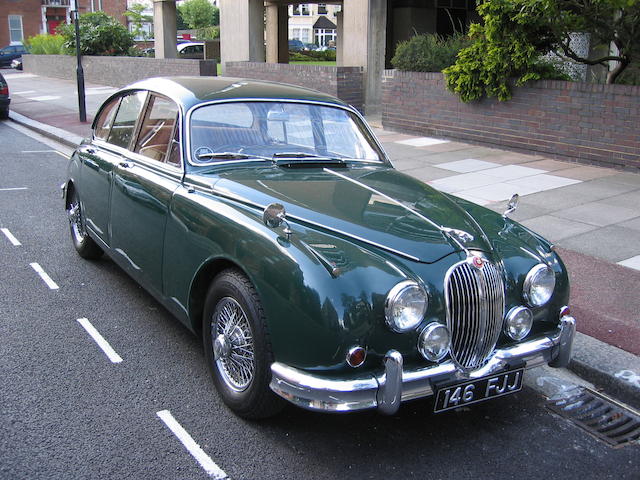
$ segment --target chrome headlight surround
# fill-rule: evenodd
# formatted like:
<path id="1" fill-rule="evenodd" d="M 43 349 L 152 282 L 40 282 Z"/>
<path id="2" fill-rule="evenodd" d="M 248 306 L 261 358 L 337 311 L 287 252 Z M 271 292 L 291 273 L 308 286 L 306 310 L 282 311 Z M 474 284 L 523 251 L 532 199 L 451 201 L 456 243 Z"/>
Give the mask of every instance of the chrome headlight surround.
<path id="1" fill-rule="evenodd" d="M 388 327 L 393 331 L 397 333 L 403 333 L 415 329 L 423 319 L 428 307 L 428 296 L 424 288 L 414 281 L 410 280 L 405 280 L 395 285 L 388 293 L 385 302 L 385 321 Z"/>
<path id="2" fill-rule="evenodd" d="M 418 344 L 418 349 L 422 356 L 429 361 L 434 362 L 438 362 L 444 358 L 449 353 L 451 345 L 451 335 L 446 325 L 437 322 L 433 322 L 426 326 L 419 335 Z"/>
<path id="3" fill-rule="evenodd" d="M 548 302 L 554 292 L 556 280 L 554 271 L 548 266 L 544 264 L 537 264 L 526 275 L 523 286 L 523 296 L 528 305 L 532 307 L 538 307 L 543 305 Z"/>
<path id="4" fill-rule="evenodd" d="M 522 306 L 518 306 L 511 309 L 506 315 L 504 325 L 504 333 L 512 339 L 518 341 L 522 340 L 524 338 L 530 333 L 533 323 L 533 313 L 529 308 Z"/>

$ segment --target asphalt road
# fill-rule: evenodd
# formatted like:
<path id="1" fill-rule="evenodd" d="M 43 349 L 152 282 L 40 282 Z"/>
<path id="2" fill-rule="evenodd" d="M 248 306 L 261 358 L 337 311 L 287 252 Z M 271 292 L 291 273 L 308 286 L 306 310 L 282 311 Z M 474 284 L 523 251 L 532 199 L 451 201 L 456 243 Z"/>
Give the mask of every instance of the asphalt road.
<path id="1" fill-rule="evenodd" d="M 200 342 L 108 258 L 91 263 L 77 256 L 71 244 L 58 186 L 65 180 L 66 159 L 53 148 L 0 122 L 0 229 L 0 276 L 0 479 L 192 479 L 207 478 L 207 473 L 157 415 L 166 409 L 220 469 L 233 479 L 298 479 L 513 478 L 638 479 L 640 445 L 613 449 L 544 408 L 545 397 L 528 387 L 513 396 L 434 416 L 430 400 L 405 404 L 393 418 L 370 413 L 347 415 L 322 415 L 289 407 L 278 417 L 260 423 L 241 420 L 228 411 L 217 396 L 206 370 Z M 113 364 L 80 323 L 86 317 L 123 360 Z M 30 264 L 37 262 L 59 288 L 51 289 Z"/>

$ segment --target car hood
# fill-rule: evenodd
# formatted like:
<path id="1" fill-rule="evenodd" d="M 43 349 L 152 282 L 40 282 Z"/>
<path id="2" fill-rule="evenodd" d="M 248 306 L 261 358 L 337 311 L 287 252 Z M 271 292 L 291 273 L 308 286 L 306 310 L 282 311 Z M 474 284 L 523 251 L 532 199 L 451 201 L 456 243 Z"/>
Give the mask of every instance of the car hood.
<path id="1" fill-rule="evenodd" d="M 431 263 L 461 248 L 491 250 L 488 240 L 474 219 L 462 208 L 432 187 L 388 167 L 304 169 L 273 167 L 262 168 L 239 168 L 215 173 L 214 190 L 242 201 L 263 207 L 274 202 L 284 204 L 289 220 L 303 222 L 361 240 L 417 261 Z"/>

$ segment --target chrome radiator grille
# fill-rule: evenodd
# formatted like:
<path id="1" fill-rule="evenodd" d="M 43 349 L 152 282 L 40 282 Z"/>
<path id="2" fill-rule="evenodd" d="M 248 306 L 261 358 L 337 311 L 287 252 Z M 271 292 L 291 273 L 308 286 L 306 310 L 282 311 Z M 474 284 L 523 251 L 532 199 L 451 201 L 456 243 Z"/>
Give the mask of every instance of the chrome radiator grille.
<path id="1" fill-rule="evenodd" d="M 452 336 L 451 354 L 454 361 L 465 369 L 473 369 L 481 366 L 494 349 L 502 328 L 504 309 L 504 288 L 502 278 L 497 268 L 487 261 L 482 261 L 481 269 L 467 262 L 461 263 L 453 267 L 448 274 L 445 284 L 445 288 L 447 303 L 447 324 Z"/>

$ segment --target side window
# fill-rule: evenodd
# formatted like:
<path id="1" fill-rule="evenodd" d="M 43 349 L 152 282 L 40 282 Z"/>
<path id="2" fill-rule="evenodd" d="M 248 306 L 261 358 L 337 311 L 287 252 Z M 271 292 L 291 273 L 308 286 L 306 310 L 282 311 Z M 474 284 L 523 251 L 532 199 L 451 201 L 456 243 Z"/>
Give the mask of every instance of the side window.
<path id="1" fill-rule="evenodd" d="M 146 92 L 141 91 L 124 96 L 121 101 L 107 141 L 113 144 L 124 148 L 128 147 L 133 136 L 136 123 L 145 99 Z"/>
<path id="2" fill-rule="evenodd" d="M 140 154 L 158 161 L 163 161 L 166 155 L 173 134 L 178 112 L 178 107 L 173 101 L 153 95 L 150 99 L 146 113 L 143 120 L 137 142 L 134 151 Z"/>
<path id="3" fill-rule="evenodd" d="M 118 106 L 121 97 L 117 97 L 104 107 L 95 123 L 94 138 L 102 140 L 106 140 L 109 134 L 110 128 Z"/>
<path id="4" fill-rule="evenodd" d="M 167 163 L 175 166 L 180 167 L 181 163 L 180 156 L 180 151 L 179 132 L 176 127 L 173 140 L 170 144 L 170 148 L 169 155 L 167 158 Z"/>

